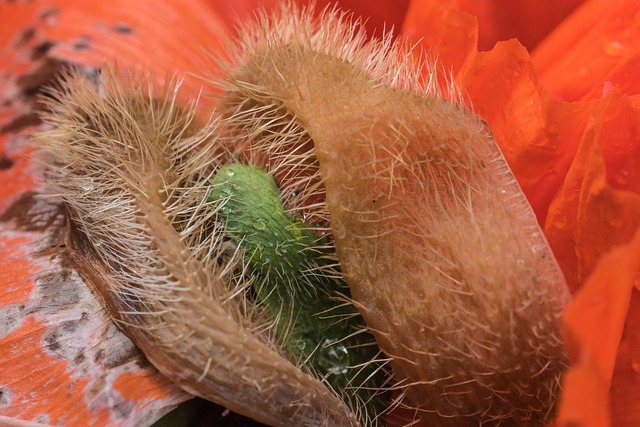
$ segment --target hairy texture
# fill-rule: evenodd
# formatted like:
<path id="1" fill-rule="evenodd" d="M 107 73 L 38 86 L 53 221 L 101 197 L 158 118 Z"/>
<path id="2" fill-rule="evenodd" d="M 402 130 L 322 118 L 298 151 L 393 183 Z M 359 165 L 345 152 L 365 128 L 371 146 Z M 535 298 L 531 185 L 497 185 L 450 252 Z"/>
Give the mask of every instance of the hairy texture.
<path id="1" fill-rule="evenodd" d="M 186 390 L 262 422 L 278 426 L 300 425 L 337 426 L 358 425 L 355 416 L 319 381 L 306 374 L 283 357 L 262 331 L 263 324 L 254 316 L 250 303 L 243 297 L 245 288 L 237 270 L 241 256 L 236 252 L 226 250 L 222 229 L 211 218 L 216 214 L 207 201 L 210 180 L 220 160 L 227 157 L 215 137 L 216 124 L 198 125 L 192 110 L 179 105 L 176 96 L 179 84 L 170 83 L 161 91 L 155 91 L 140 80 L 124 78 L 108 70 L 95 81 L 68 75 L 62 90 L 53 91 L 48 103 L 53 112 L 45 118 L 55 128 L 36 136 L 52 193 L 59 195 L 68 208 L 73 224 L 68 239 L 72 249 L 71 256 L 78 270 L 102 297 L 111 316 L 160 371 Z"/>
<path id="2" fill-rule="evenodd" d="M 443 94 L 434 80 L 419 81 L 419 72 L 401 59 L 409 57 L 406 49 L 385 40 L 367 42 L 362 31 L 337 12 L 328 12 L 318 21 L 285 5 L 277 16 L 260 18 L 260 24 L 247 28 L 226 68 L 228 78 L 221 83 L 225 93 L 220 106 L 232 134 L 250 141 L 248 152 L 281 172 L 281 188 L 291 188 L 286 178 L 298 174 L 309 177 L 293 210 L 311 204 L 315 216 L 330 226 L 340 263 L 360 311 L 392 362 L 396 377 L 424 421 L 430 426 L 543 425 L 551 419 L 565 362 L 557 323 L 569 295 L 560 271 L 525 198 L 483 121 L 462 106 L 452 85 Z M 281 152 L 296 152 L 295 160 L 276 155 Z"/>

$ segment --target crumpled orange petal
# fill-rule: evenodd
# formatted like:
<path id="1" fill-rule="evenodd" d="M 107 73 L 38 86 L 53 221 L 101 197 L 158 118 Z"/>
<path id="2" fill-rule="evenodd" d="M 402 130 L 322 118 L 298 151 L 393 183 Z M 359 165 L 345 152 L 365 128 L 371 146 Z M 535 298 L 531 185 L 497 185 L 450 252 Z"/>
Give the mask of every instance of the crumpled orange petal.
<path id="1" fill-rule="evenodd" d="M 492 49 L 496 42 L 516 38 L 529 49 L 533 49 L 550 31 L 576 8 L 586 0 L 521 0 L 517 1 L 507 0 L 447 0 L 443 1 L 423 0 L 413 0 L 406 17 L 403 33 L 415 40 L 419 40 L 418 34 L 427 37 L 422 45 L 434 47 L 434 51 L 442 58 L 442 47 L 459 45 L 461 39 L 469 38 L 478 41 L 470 47 L 483 51 Z M 442 28 L 456 26 L 456 31 L 447 31 L 446 37 L 434 37 L 435 34 L 443 34 Z M 454 62 L 444 59 L 443 63 L 447 66 L 452 65 L 457 69 Z M 419 23 L 428 21 L 430 26 L 425 27 Z M 448 58 L 446 52 L 443 58 Z M 436 40 L 440 44 L 433 44 Z"/>
<path id="2" fill-rule="evenodd" d="M 473 108 L 487 123 L 529 201 L 532 205 L 540 223 L 544 223 L 549 205 L 558 190 L 575 154 L 583 128 L 589 113 L 589 106 L 560 103 L 549 96 L 537 78 L 532 62 L 525 48 L 516 40 L 498 43 L 492 51 L 478 53 L 475 47 L 475 21 L 471 16 L 456 9 L 451 2 L 439 2 L 427 0 L 420 0 L 411 4 L 403 32 L 414 38 L 421 38 L 423 47 L 436 43 L 434 50 L 445 69 L 453 69 L 456 81 L 468 96 Z"/>
<path id="3" fill-rule="evenodd" d="M 563 104 L 555 101 L 548 95 L 537 78 L 527 51 L 515 40 L 498 43 L 492 51 L 479 53 L 464 65 L 456 78 L 468 93 L 474 109 L 488 124 L 506 159 L 533 208 L 540 223 L 544 223 L 549 204 L 560 186 L 576 150 L 580 136 L 581 129 L 588 115 L 588 108 L 582 105 Z"/>
<path id="4" fill-rule="evenodd" d="M 560 412 L 556 421 L 556 427 L 611 427 L 611 417 L 606 384 L 599 375 L 590 357 L 586 356 L 580 361 L 575 363 L 565 375 L 563 383 L 564 390 L 561 397 Z"/>
<path id="5" fill-rule="evenodd" d="M 603 154 L 605 149 L 615 161 L 628 161 L 640 153 L 640 146 L 635 139 L 616 139 L 628 127 L 635 128 L 640 122 L 640 97 L 627 97 L 618 93 L 610 96 L 599 102 L 591 112 L 589 121 L 584 131 L 578 152 L 559 192 L 549 210 L 550 214 L 544 228 L 545 233 L 563 270 L 572 291 L 576 292 L 589 276 L 598 260 L 607 251 L 616 245 L 628 242 L 640 224 L 640 193 L 627 188 L 614 188 L 608 181 L 608 171 Z M 616 152 L 616 147 L 628 145 L 632 152 Z M 624 174 L 637 176 L 638 170 L 632 170 Z M 638 187 L 635 181 L 631 187 Z M 612 179 L 620 175 L 620 170 Z"/>

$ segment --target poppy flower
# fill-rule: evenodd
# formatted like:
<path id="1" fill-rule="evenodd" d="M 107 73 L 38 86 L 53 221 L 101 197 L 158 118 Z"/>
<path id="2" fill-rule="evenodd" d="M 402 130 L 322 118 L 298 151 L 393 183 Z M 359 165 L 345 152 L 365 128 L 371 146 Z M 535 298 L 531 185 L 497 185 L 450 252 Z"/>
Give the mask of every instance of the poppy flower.
<path id="1" fill-rule="evenodd" d="M 433 55 L 463 90 L 476 113 L 486 121 L 536 214 L 575 297 L 566 310 L 564 321 L 565 347 L 573 365 L 566 375 L 556 425 L 561 426 L 638 425 L 640 414 L 633 403 L 640 399 L 640 314 L 640 198 L 639 89 L 636 77 L 640 68 L 640 6 L 634 1 L 483 1 L 387 0 L 373 6 L 347 0 L 338 3 L 364 17 L 371 34 L 381 34 L 383 26 L 400 28 L 400 34 Z M 31 159 L 27 132 L 39 123 L 35 94 L 65 66 L 98 67 L 106 61 L 152 68 L 157 75 L 198 71 L 207 66 L 206 54 L 222 49 L 228 34 L 234 33 L 233 20 L 247 17 L 259 6 L 271 8 L 277 1 L 195 2 L 180 6 L 167 2 L 116 2 L 90 4 L 77 0 L 0 3 L 0 14 L 5 22 L 0 29 L 0 154 L 0 322 L 0 416 L 63 425 L 72 415 L 75 423 L 136 425 L 139 420 L 155 419 L 189 397 L 157 373 L 112 325 L 96 300 L 56 255 L 34 256 L 38 243 L 61 217 L 33 198 L 41 183 L 39 167 Z M 200 81 L 186 74 L 183 94 L 198 97 Z M 36 278 L 45 275 L 58 287 L 42 288 Z M 199 108 L 211 107 L 205 98 Z"/>

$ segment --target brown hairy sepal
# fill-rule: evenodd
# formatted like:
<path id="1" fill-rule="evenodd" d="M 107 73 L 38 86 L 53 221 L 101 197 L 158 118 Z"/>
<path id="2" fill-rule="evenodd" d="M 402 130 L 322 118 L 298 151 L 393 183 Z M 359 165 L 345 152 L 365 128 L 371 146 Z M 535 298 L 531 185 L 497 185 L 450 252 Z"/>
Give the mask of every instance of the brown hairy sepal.
<path id="1" fill-rule="evenodd" d="M 251 141 L 249 152 L 272 170 L 278 170 L 282 189 L 296 189 L 288 205 L 329 225 L 343 272 L 359 309 L 383 350 L 390 358 L 400 388 L 428 426 L 544 425 L 551 420 L 566 362 L 559 331 L 559 319 L 569 294 L 561 272 L 528 204 L 485 123 L 465 107 L 453 83 L 438 84 L 433 73 L 416 68 L 405 45 L 392 43 L 390 37 L 368 41 L 361 27 L 338 10 L 328 10 L 320 19 L 285 4 L 274 16 L 261 16 L 256 23 L 245 28 L 224 69 L 228 77 L 212 81 L 224 90 L 219 108 L 235 136 Z"/>
<path id="2" fill-rule="evenodd" d="M 241 255 L 224 240 L 223 228 L 211 219 L 216 215 L 207 199 L 210 179 L 219 165 L 229 159 L 229 152 L 218 139 L 220 124 L 215 120 L 200 124 L 192 108 L 178 101 L 179 82 L 174 80 L 157 89 L 144 77 L 107 68 L 95 80 L 72 73 L 64 78 L 60 88 L 52 90 L 45 102 L 52 111 L 44 118 L 54 129 L 35 136 L 51 194 L 60 198 L 67 208 L 70 220 L 67 248 L 78 272 L 100 297 L 115 322 L 160 371 L 190 393 L 221 404 L 237 412 L 271 425 L 357 426 L 358 421 L 342 402 L 321 383 L 284 358 L 269 335 L 269 326 L 246 296 L 247 279 L 242 270 Z"/>

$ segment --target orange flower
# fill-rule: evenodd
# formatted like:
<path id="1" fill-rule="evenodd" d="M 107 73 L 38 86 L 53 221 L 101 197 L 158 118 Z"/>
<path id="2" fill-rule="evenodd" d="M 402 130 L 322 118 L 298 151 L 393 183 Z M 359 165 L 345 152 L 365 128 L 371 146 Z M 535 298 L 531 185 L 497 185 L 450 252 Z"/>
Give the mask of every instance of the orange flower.
<path id="1" fill-rule="evenodd" d="M 487 122 L 529 200 L 576 297 L 566 310 L 564 330 L 572 367 L 566 376 L 557 426 L 640 425 L 640 412 L 634 403 L 640 400 L 640 232 L 640 82 L 640 4 L 633 0 L 520 0 L 386 0 L 372 5 L 352 0 L 338 2 L 367 19 L 367 28 L 379 35 L 384 25 L 402 28 L 400 33 L 437 57 L 444 71 L 450 70 L 477 112 Z M 185 398 L 132 353 L 119 359 L 125 369 L 72 359 L 83 353 L 56 351 L 56 344 L 99 346 L 107 338 L 118 348 L 125 346 L 97 306 L 89 309 L 65 312 L 69 319 L 37 310 L 44 301 L 34 275 L 59 268 L 51 258 L 46 262 L 29 254 L 31 246 L 44 234 L 41 224 L 23 219 L 38 205 L 17 203 L 39 188 L 39 169 L 26 156 L 31 152 L 22 130 L 36 123 L 33 95 L 64 63 L 97 67 L 105 61 L 154 68 L 157 75 L 188 72 L 201 74 L 208 61 L 202 51 L 217 52 L 232 29 L 232 19 L 249 15 L 259 5 L 271 8 L 276 0 L 193 1 L 185 5 L 155 1 L 86 2 L 78 0 L 0 3 L 0 50 L 0 221 L 0 366 L 0 415 L 30 419 L 46 413 L 45 422 L 63 423 L 72 409 L 77 423 L 122 423 L 122 417 L 108 400 L 114 396 L 129 405 L 126 421 L 134 424 L 148 414 L 155 417 Z M 88 313 L 97 317 L 76 341 L 51 335 L 53 328 L 62 335 L 74 314 L 82 318 Z M 200 82 L 187 74 L 185 95 L 197 97 Z M 37 380 L 45 387 L 36 400 L 29 393 Z M 105 371 L 97 384 L 88 367 Z M 57 303 L 66 304 L 62 297 L 71 291 L 60 288 Z M 135 392 L 130 383 L 144 384 L 143 391 Z M 92 405 L 82 396 L 93 392 Z M 62 389 L 66 395 L 62 403 L 57 396 Z M 211 107 L 205 99 L 200 108 Z"/>

